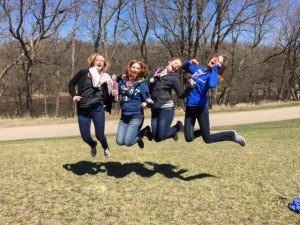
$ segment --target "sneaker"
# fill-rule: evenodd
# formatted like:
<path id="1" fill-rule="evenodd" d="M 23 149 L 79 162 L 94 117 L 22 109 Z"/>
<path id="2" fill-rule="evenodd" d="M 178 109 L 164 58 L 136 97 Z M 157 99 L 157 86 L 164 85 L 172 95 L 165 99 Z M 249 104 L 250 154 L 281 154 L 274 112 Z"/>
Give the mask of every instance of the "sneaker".
<path id="1" fill-rule="evenodd" d="M 142 150 L 144 147 L 144 143 L 142 139 L 139 139 L 137 143 L 138 143 L 138 145 Z"/>
<path id="2" fill-rule="evenodd" d="M 104 149 L 104 156 L 107 158 L 109 158 L 111 154 L 109 148 L 105 148 L 107 149 Z"/>
<path id="3" fill-rule="evenodd" d="M 93 147 L 91 147 L 91 151 L 90 152 L 92 157 L 95 157 L 97 155 L 97 151 L 96 146 L 97 148 L 97 142 L 95 142 L 95 146 Z"/>
<path id="4" fill-rule="evenodd" d="M 149 141 L 152 141 L 153 139 L 153 137 L 150 126 L 146 126 L 144 129 L 144 136 L 146 136 Z"/>
<path id="5" fill-rule="evenodd" d="M 235 137 L 234 136 L 234 141 L 239 144 L 240 144 L 240 146 L 244 147 L 246 143 L 245 142 L 245 138 L 241 137 L 243 136 L 238 135 L 236 131 L 233 130 Z"/>
<path id="6" fill-rule="evenodd" d="M 172 137 L 174 141 L 176 141 L 177 143 L 178 139 L 178 132 L 175 132 Z"/>
<path id="7" fill-rule="evenodd" d="M 184 130 L 184 126 L 181 121 L 177 121 L 176 125 L 174 126 L 177 128 L 177 132 L 183 132 Z"/>

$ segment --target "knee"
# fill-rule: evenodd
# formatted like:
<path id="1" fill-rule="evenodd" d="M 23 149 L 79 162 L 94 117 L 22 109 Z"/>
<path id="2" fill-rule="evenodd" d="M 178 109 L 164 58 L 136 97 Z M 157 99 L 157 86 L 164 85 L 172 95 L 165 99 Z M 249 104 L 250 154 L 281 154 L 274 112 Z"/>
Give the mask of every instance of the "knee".
<path id="1" fill-rule="evenodd" d="M 124 141 L 124 145 L 128 147 L 132 146 L 133 145 L 132 141 L 128 140 L 125 139 Z"/>
<path id="2" fill-rule="evenodd" d="M 190 137 L 185 137 L 185 141 L 188 142 L 192 142 L 194 139 Z"/>
<path id="3" fill-rule="evenodd" d="M 204 137 L 203 136 L 203 141 L 207 144 L 208 144 L 212 143 L 210 138 Z"/>
<path id="4" fill-rule="evenodd" d="M 117 145 L 121 146 L 124 145 L 123 141 L 121 141 L 117 139 L 116 141 Z"/>

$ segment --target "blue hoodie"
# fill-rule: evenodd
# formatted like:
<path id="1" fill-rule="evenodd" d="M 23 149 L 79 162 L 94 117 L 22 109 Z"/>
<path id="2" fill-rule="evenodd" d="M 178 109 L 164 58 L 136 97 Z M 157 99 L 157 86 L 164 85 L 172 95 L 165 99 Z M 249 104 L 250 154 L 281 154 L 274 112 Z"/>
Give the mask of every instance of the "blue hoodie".
<path id="1" fill-rule="evenodd" d="M 141 103 L 146 101 L 146 99 L 151 99 L 148 86 L 143 80 L 135 82 L 133 86 L 129 89 L 127 85 L 126 86 L 127 80 L 123 79 L 119 82 L 119 93 L 121 102 L 120 103 L 123 116 L 124 115 L 142 115 L 144 114 L 143 110 L 141 106 Z"/>
<path id="2" fill-rule="evenodd" d="M 182 68 L 189 73 L 193 75 L 192 78 L 196 83 L 195 87 L 194 88 L 189 94 L 186 99 L 186 106 L 195 106 L 203 108 L 207 108 L 208 107 L 208 103 L 207 94 L 208 90 L 216 87 L 218 83 L 219 80 L 218 75 L 218 71 L 220 70 L 220 66 L 218 65 L 214 66 L 211 71 L 207 71 L 205 67 L 197 65 L 191 65 L 189 60 L 186 60 L 184 63 Z"/>

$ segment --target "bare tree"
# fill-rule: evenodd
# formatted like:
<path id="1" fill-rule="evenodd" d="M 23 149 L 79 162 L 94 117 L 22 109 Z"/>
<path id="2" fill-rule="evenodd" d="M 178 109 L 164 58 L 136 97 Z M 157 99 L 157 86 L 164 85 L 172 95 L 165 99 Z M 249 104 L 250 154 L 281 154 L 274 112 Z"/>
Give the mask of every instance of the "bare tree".
<path id="1" fill-rule="evenodd" d="M 146 63 L 148 63 L 148 59 L 147 38 L 149 33 L 150 27 L 150 15 L 149 5 L 151 4 L 149 0 L 132 0 L 129 4 L 128 3 L 126 8 L 128 13 L 128 18 L 124 18 L 125 29 L 129 31 L 127 31 L 128 36 L 126 39 L 129 43 L 133 42 L 138 44 L 140 49 L 140 58 Z M 134 39 L 131 39 L 133 35 Z"/>
<path id="2" fill-rule="evenodd" d="M 37 48 L 42 40 L 46 39 L 52 36 L 62 24 L 66 17 L 68 9 L 72 6 L 72 2 L 60 0 L 50 2 L 45 0 L 39 1 L 32 1 L 28 2 L 24 0 L 14 1 L 10 1 L 2 0 L 0 3 L 1 8 L 4 10 L 8 25 L 7 29 L 8 29 L 13 38 L 17 40 L 26 59 L 26 68 L 24 73 L 24 77 L 26 81 L 26 115 L 31 117 L 32 107 L 32 68 L 34 64 Z M 69 4 L 63 5 L 64 2 Z"/>

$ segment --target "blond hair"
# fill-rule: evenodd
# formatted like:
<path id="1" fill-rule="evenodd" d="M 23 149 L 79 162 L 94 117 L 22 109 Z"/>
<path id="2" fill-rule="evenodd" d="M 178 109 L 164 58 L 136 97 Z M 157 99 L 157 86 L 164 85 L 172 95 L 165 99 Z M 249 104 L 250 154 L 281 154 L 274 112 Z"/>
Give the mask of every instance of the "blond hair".
<path id="1" fill-rule="evenodd" d="M 94 62 L 98 56 L 102 57 L 104 60 L 104 65 L 102 71 L 105 72 L 107 71 L 108 63 L 104 57 L 98 53 L 93 53 L 88 57 L 87 62 L 88 66 L 91 67 L 92 67 Z"/>

